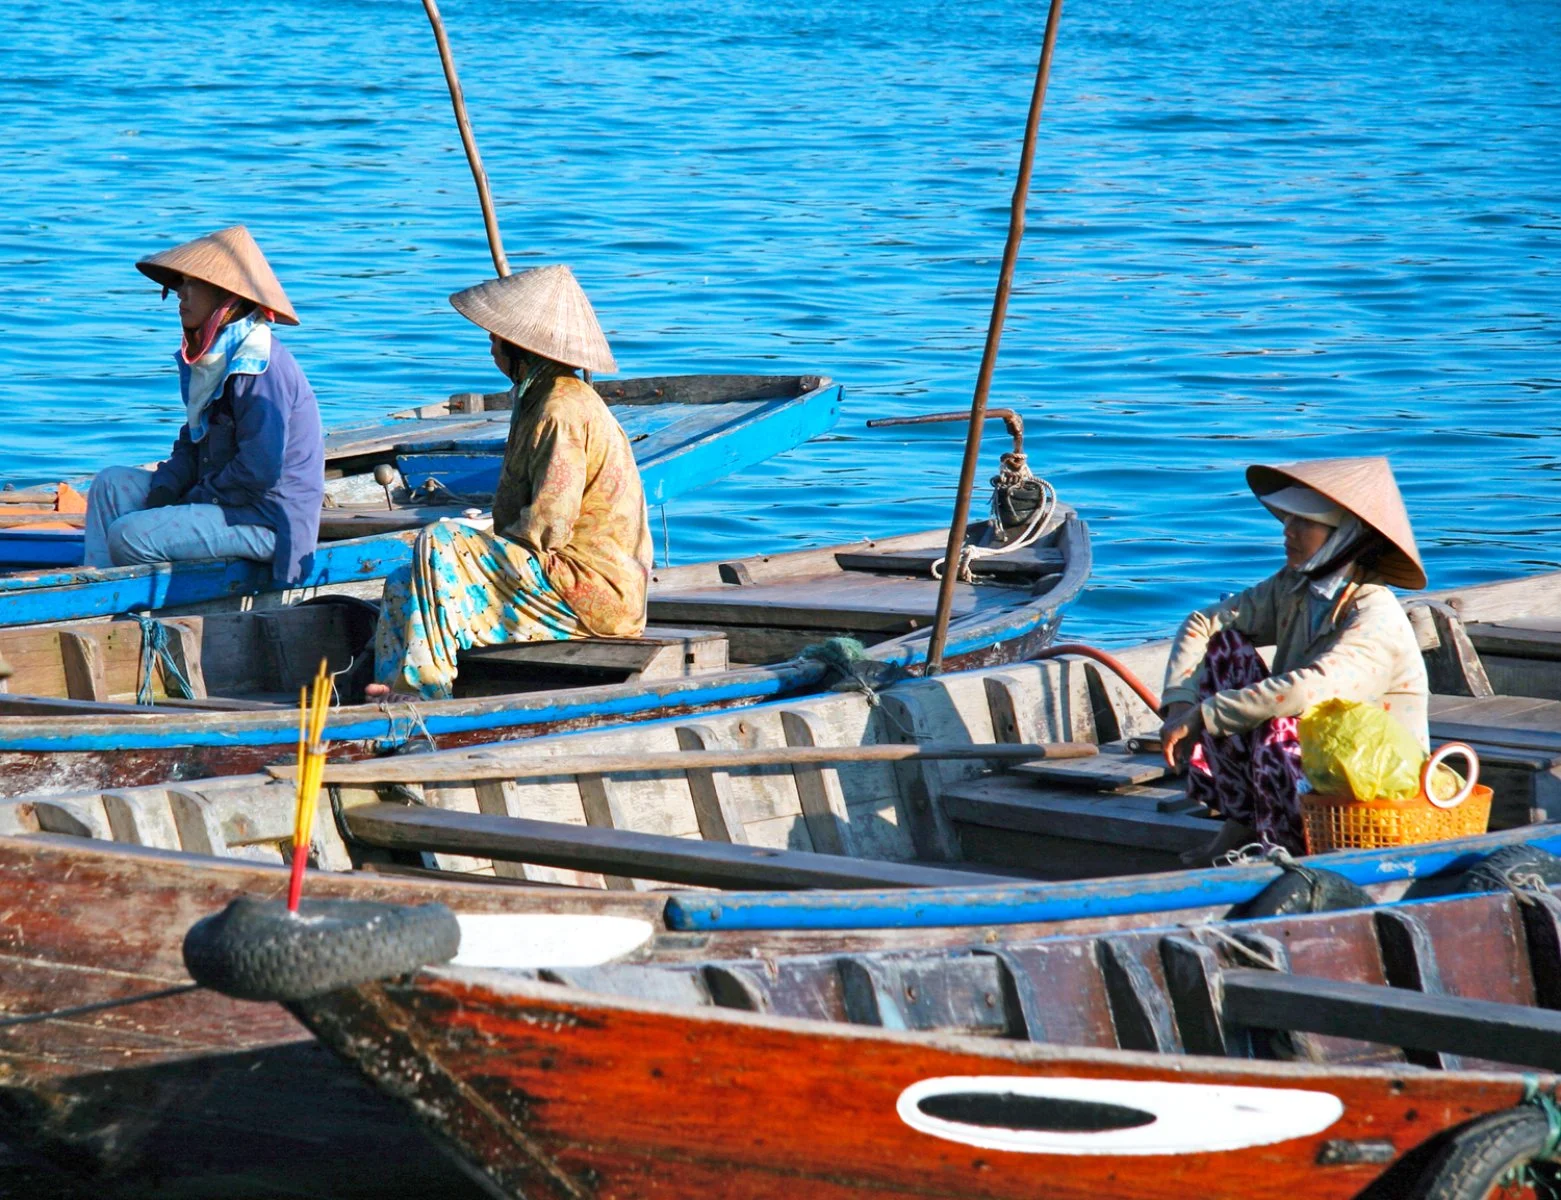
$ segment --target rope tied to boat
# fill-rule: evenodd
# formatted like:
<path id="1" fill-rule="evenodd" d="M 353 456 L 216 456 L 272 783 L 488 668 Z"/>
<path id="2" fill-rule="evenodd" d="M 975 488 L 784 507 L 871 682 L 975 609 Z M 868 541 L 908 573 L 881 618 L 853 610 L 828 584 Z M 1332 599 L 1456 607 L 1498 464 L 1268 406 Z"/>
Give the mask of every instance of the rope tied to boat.
<path id="1" fill-rule="evenodd" d="M 1552 1160 L 1561 1148 L 1561 1107 L 1554 1089 L 1547 1091 L 1541 1088 L 1538 1076 L 1525 1074 L 1523 1104 L 1532 1105 L 1539 1108 L 1546 1118 L 1548 1129 L 1546 1139 L 1536 1158 L 1543 1160 Z"/>
<path id="2" fill-rule="evenodd" d="M 1502 880 L 1518 901 L 1524 905 L 1533 906 L 1538 902 L 1538 897 L 1542 896 L 1554 898 L 1554 894 L 1549 885 L 1540 874 L 1531 870 L 1527 870 L 1520 866 L 1515 866 L 1502 873 Z"/>
<path id="3" fill-rule="evenodd" d="M 80 1016 L 178 996 L 202 989 L 203 985 L 196 983 L 190 983 L 116 999 L 15 1016 L 0 1016 L 0 1029 Z"/>
<path id="4" fill-rule="evenodd" d="M 420 736 L 425 741 L 429 751 L 436 751 L 440 748 L 428 728 L 420 711 L 412 700 L 393 700 L 388 698 L 379 702 L 378 709 L 386 717 L 388 728 L 385 737 L 377 743 L 376 748 L 385 753 L 395 753 L 405 748 L 415 736 Z M 409 714 L 408 732 L 404 736 L 398 731 L 396 714 L 393 709 L 398 706 L 404 706 Z"/>
<path id="5" fill-rule="evenodd" d="M 804 647 L 797 655 L 798 659 L 817 662 L 838 677 L 829 687 L 834 691 L 856 691 L 864 696 L 870 708 L 880 712 L 909 740 L 914 741 L 916 736 L 890 709 L 883 707 L 879 693 L 881 689 L 907 677 L 905 669 L 897 664 L 884 663 L 871 657 L 859 639 L 847 637 L 834 637 Z"/>
<path id="6" fill-rule="evenodd" d="M 1250 959 L 1266 969 L 1281 973 L 1286 969 L 1280 962 L 1250 946 L 1224 931 L 1212 923 L 1212 918 L 1206 917 L 1200 921 L 1188 923 L 1186 927 L 1196 936 L 1200 933 L 1208 933 L 1231 949 Z"/>
<path id="7" fill-rule="evenodd" d="M 993 489 L 989 509 L 990 529 L 1000 544 L 995 546 L 977 546 L 967 542 L 962 546 L 956 568 L 956 577 L 960 582 L 974 583 L 973 566 L 977 561 L 1017 552 L 1032 545 L 1040 538 L 1056 508 L 1057 498 L 1053 485 L 1029 471 L 1026 456 L 1017 450 L 1002 454 L 999 471 L 990 481 Z M 932 563 L 931 572 L 934 579 L 941 579 L 946 556 Z M 1008 540 L 1008 530 L 1022 523 L 1025 527 L 1012 541 Z M 1025 510 L 1031 510 L 1028 519 L 1024 517 Z"/>
<path id="8" fill-rule="evenodd" d="M 137 705 L 152 706 L 156 703 L 153 693 L 153 672 L 156 665 L 161 664 L 165 685 L 173 685 L 182 699 L 195 699 L 195 691 L 169 647 L 169 630 L 166 624 L 143 613 L 131 613 L 141 629 L 141 652 L 137 698 Z"/>

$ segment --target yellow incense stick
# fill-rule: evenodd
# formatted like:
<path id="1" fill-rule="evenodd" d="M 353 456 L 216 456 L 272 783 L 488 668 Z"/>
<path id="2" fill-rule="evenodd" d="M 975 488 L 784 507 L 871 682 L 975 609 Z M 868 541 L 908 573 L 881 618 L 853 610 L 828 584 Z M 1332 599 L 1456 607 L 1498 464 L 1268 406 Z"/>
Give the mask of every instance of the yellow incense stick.
<path id="1" fill-rule="evenodd" d="M 331 694 L 328 662 L 322 659 L 311 689 L 300 688 L 300 712 L 298 774 L 293 845 L 293 868 L 289 886 L 288 905 L 290 911 L 297 912 L 301 893 L 303 870 L 308 854 L 326 756 L 323 738 Z"/>

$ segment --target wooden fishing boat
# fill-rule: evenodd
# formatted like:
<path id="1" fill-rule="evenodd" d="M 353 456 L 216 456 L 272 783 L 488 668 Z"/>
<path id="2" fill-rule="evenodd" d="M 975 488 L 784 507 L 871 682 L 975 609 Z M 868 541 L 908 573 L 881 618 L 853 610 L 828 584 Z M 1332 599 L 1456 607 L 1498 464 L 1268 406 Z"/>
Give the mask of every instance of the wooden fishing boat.
<path id="1" fill-rule="evenodd" d="M 189 991 L 180 945 L 188 925 L 240 896 L 277 897 L 286 892 L 286 868 L 236 857 L 255 851 L 238 831 L 250 813 L 204 811 L 205 827 L 235 839 L 227 859 L 77 837 L 0 835 L 0 1059 L 0 1195 L 107 1197 L 288 1195 L 349 1198 L 477 1194 L 415 1135 L 406 1112 L 363 1086 L 280 1008 L 234 1001 L 207 990 Z M 411 904 L 442 902 L 459 914 L 568 914 L 641 919 L 655 932 L 634 960 L 669 965 L 708 961 L 760 963 L 760 957 L 953 950 L 966 958 L 975 950 L 1068 932 L 1099 935 L 1154 925 L 1214 921 L 1271 882 L 1279 871 L 1268 864 L 1184 873 L 1177 887 L 1160 886 L 1156 916 L 1119 883 L 1057 883 L 981 889 L 991 896 L 1026 893 L 980 912 L 968 899 L 978 888 L 919 891 L 920 924 L 872 928 L 871 891 L 770 893 L 772 925 L 786 901 L 796 902 L 789 930 L 703 922 L 687 905 L 708 895 L 469 882 L 383 862 L 374 870 L 311 873 L 307 895 Z M 1425 896 L 1453 887 L 1456 874 L 1524 833 L 1511 830 L 1423 864 L 1421 874 L 1369 885 L 1377 899 Z M 115 809 L 113 830 L 129 834 L 149 814 L 130 805 Z M 785 858 L 755 864 L 776 873 L 797 869 Z M 1360 867 L 1335 857 L 1325 864 L 1352 874 Z M 383 1170 L 365 1174 L 360 1164 L 372 1158 Z"/>
<path id="2" fill-rule="evenodd" d="M 619 863 L 618 876 L 741 888 L 741 878 L 685 874 L 698 837 L 713 843 L 1040 878 L 1093 878 L 1177 870 L 1180 852 L 1207 844 L 1216 826 L 1170 781 L 1142 782 L 1154 762 L 1129 748 L 1158 729 L 1158 718 L 1122 680 L 1086 658 L 1065 656 L 790 698 L 751 707 L 538 738 L 519 746 L 387 757 L 327 768 L 337 787 L 339 821 L 320 833 L 318 861 L 339 869 L 379 855 L 516 878 L 600 883 L 602 871 L 575 866 L 609 852 L 612 835 L 668 837 L 670 849 Z M 124 752 L 85 788 L 17 789 L 12 827 L 125 838 L 164 848 L 266 855 L 279 862 L 292 827 L 290 785 L 260 774 L 135 786 L 127 771 L 143 727 L 176 717 L 115 716 Z M 1445 594 L 1425 628 L 1428 660 L 1443 691 L 1436 712 L 1512 712 L 1547 721 L 1560 705 L 1528 695 L 1479 698 L 1444 694 L 1488 673 L 1505 692 L 1560 690 L 1555 659 L 1460 651 L 1469 637 L 1514 639 L 1558 580 L 1545 576 Z M 1095 758 L 999 766 L 995 761 L 776 763 L 711 772 L 688 760 L 602 770 L 608 756 L 671 754 L 695 749 L 801 751 L 811 747 L 986 744 L 1084 741 L 1101 747 Z M 1439 734 L 1475 739 L 1498 795 L 1494 828 L 1522 826 L 1552 805 L 1561 752 L 1522 746 L 1558 736 L 1542 729 L 1471 727 L 1438 719 Z M 495 828 L 460 829 L 466 818 L 565 822 L 589 838 L 572 848 L 507 835 L 502 855 L 471 850 L 499 836 Z M 1417 872 L 1415 854 L 1365 855 L 1359 882 L 1385 879 L 1374 870 Z M 410 715 L 367 711 L 364 737 L 408 736 Z M 205 729 L 241 730 L 254 712 L 189 720 L 183 737 L 194 742 Z M 721 902 L 722 920 L 765 920 L 767 899 Z M 1166 653 L 1162 642 L 1119 654 L 1147 676 Z M 858 902 L 882 920 L 899 919 L 902 903 L 893 894 Z M 83 733 L 75 726 L 44 731 L 57 752 Z M 534 698 L 553 712 L 582 692 L 555 692 Z M 453 718 L 434 731 L 442 743 L 463 741 Z M 212 835 L 238 810 L 248 818 L 233 834 Z M 588 769 L 552 766 L 559 755 L 585 759 Z M 72 711 L 72 703 L 53 700 L 51 711 Z M 697 674 L 673 683 L 697 687 Z M 272 741 L 277 759 L 291 748 Z M 556 774 L 538 779 L 539 762 Z M 218 816 L 193 818 L 206 805 Z"/>
<path id="3" fill-rule="evenodd" d="M 326 499 L 320 526 L 321 541 L 363 538 L 368 535 L 416 529 L 435 520 L 487 511 L 498 477 L 512 405 L 510 393 L 459 393 L 447 400 L 336 430 L 326 436 Z M 700 375 L 630 379 L 595 384 L 631 440 L 649 504 L 657 505 L 826 433 L 838 421 L 841 387 L 823 376 Z M 87 479 L 51 488 L 0 491 L 0 568 L 80 566 Z M 49 616 L 0 616 L 0 624 L 99 615 L 108 610 L 74 608 L 71 593 L 87 593 L 95 582 L 114 583 L 108 572 L 75 572 L 67 582 L 52 574 L 20 577 L 16 589 L 49 588 Z M 269 589 L 259 569 L 247 569 L 232 577 L 202 564 L 181 564 L 196 576 L 175 586 L 179 605 Z M 358 557 L 382 572 L 393 567 L 400 543 L 357 548 Z M 334 568 L 317 561 L 304 587 L 343 581 L 340 558 Z M 207 578 L 246 583 L 247 592 L 199 584 Z"/>
<path id="4" fill-rule="evenodd" d="M 295 1000 L 289 1006 L 319 1038 L 410 1111 L 500 1193 L 516 1197 L 723 1195 L 1034 1197 L 1039 1178 L 1053 1197 L 1430 1197 L 1465 1200 L 1497 1193 L 1509 1171 L 1550 1153 L 1546 1108 L 1524 1100 L 1554 1086 L 1561 1063 L 1561 903 L 1546 892 L 1520 897 L 1504 892 L 1341 913 L 998 943 L 953 953 L 945 949 L 728 957 L 694 954 L 687 962 L 522 970 L 443 966 Z"/>
<path id="5" fill-rule="evenodd" d="M 919 669 L 939 587 L 931 572 L 947 535 L 935 531 L 819 549 L 660 569 L 653 572 L 646 636 L 495 647 L 463 655 L 455 700 L 384 707 L 355 703 L 371 669 L 374 611 L 359 599 L 337 595 L 275 609 L 149 620 L 124 620 L 0 631 L 0 650 L 15 672 L 0 695 L 0 790 L 7 794 L 160 784 L 256 769 L 289 753 L 297 740 L 293 701 L 323 655 L 329 662 L 343 703 L 333 711 L 326 733 L 338 754 L 361 757 L 427 739 L 454 747 L 569 728 L 688 713 L 816 692 L 845 674 L 872 678 Z M 974 582 L 958 586 L 947 660 L 957 666 L 1011 661 L 1036 652 L 1054 637 L 1062 607 L 1080 591 L 1091 567 L 1087 529 L 1069 508 L 1057 504 L 1039 527 L 1034 543 L 977 564 Z M 804 649 L 837 637 L 856 639 L 867 647 L 858 664 L 804 654 Z M 971 527 L 972 541 L 992 541 L 989 524 Z M 346 553 L 359 542 L 329 546 L 322 554 Z M 147 646 L 166 644 L 151 666 Z"/>
<path id="6" fill-rule="evenodd" d="M 413 1130 L 401 1111 L 360 1084 L 281 1010 L 192 990 L 179 952 L 184 926 L 237 897 L 285 895 L 286 871 L 261 864 L 154 852 L 82 839 L 0 838 L 0 1101 L 0 1195 L 44 1199 L 307 1196 L 321 1200 L 467 1199 L 486 1194 Z M 436 900 L 464 913 L 583 913 L 652 919 L 661 901 L 651 896 L 488 886 L 362 872 L 309 879 L 309 894 L 422 903 Z"/>

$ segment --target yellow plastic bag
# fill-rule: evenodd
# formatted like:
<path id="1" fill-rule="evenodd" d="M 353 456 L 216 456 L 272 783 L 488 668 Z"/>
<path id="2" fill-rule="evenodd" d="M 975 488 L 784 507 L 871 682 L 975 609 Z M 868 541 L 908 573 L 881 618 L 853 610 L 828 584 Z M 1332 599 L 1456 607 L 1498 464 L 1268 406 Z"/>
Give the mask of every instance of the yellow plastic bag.
<path id="1" fill-rule="evenodd" d="M 1361 702 L 1333 699 L 1316 704 L 1299 721 L 1299 735 L 1303 769 L 1314 790 L 1322 795 L 1352 795 L 1358 800 L 1408 800 L 1420 795 L 1422 770 L 1427 757 L 1414 736 L 1382 708 Z"/>

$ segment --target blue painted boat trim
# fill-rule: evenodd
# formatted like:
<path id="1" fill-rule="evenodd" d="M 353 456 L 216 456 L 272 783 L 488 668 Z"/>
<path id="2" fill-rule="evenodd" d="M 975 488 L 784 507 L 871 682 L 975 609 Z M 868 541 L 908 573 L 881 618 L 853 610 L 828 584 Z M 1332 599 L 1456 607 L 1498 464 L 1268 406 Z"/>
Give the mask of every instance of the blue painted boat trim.
<path id="1" fill-rule="evenodd" d="M 269 565 L 240 560 L 203 561 L 103 569 L 45 570 L 0 577 L 0 627 L 107 616 L 193 604 L 275 590 Z M 783 398 L 709 430 L 693 441 L 658 442 L 655 435 L 637 447 L 648 504 L 658 504 L 829 430 L 838 419 L 842 387 L 833 384 L 798 397 Z M 414 531 L 321 544 L 297 589 L 379 579 L 408 562 Z"/>
<path id="2" fill-rule="evenodd" d="M 24 526 L 17 529 L 0 531 L 0 568 L 11 569 L 80 566 L 84 556 L 84 534 L 78 531 L 60 530 L 32 530 Z"/>
<path id="3" fill-rule="evenodd" d="M 1276 866 L 1220 868 L 1098 880 L 961 888 L 902 889 L 897 891 L 684 894 L 670 898 L 664 911 L 668 928 L 679 931 L 784 930 L 842 930 L 1020 924 L 1139 915 L 1177 910 L 1224 907 L 1248 901 L 1282 873 Z M 1464 870 L 1500 846 L 1523 842 L 1561 854 L 1561 831 L 1542 833 L 1521 829 L 1473 838 L 1382 851 L 1352 850 L 1308 859 L 1307 864 L 1332 870 L 1363 886 Z"/>
<path id="4" fill-rule="evenodd" d="M 418 705 L 418 714 L 432 736 L 513 726 L 564 722 L 576 719 L 608 717 L 630 722 L 659 716 L 671 705 L 714 706 L 762 702 L 787 692 L 816 685 L 825 677 L 826 669 L 809 664 L 747 671 L 737 680 L 678 689 L 627 689 L 619 696 L 584 696 L 550 701 L 526 708 L 499 707 L 487 712 L 445 716 L 432 706 Z M 45 731 L 21 736 L 0 727 L 0 751 L 84 752 L 210 746 L 277 745 L 279 755 L 288 749 L 286 717 L 257 714 L 235 729 L 184 719 L 181 711 L 170 721 L 168 709 L 147 709 L 158 721 L 137 729 L 139 717 L 101 718 L 112 723 L 104 730 L 82 732 L 67 722 L 39 722 Z M 372 706 L 360 705 L 347 710 L 354 718 L 328 721 L 324 736 L 327 741 L 384 740 L 399 744 L 416 740 L 421 731 L 414 729 L 405 706 L 392 709 L 388 717 Z"/>
<path id="5" fill-rule="evenodd" d="M 449 713 L 439 704 L 418 707 L 432 735 L 559 724 L 582 719 L 651 720 L 671 709 L 751 704 L 815 689 L 822 684 L 829 670 L 816 662 L 795 660 L 786 664 L 722 674 L 709 681 L 693 675 L 624 689 L 613 694 L 599 688 L 515 697 L 475 712 Z M 203 746 L 276 745 L 281 755 L 294 735 L 285 719 L 274 714 L 195 714 L 158 710 L 155 721 L 128 716 L 102 717 L 85 729 L 77 724 L 19 718 L 0 725 L 0 751 L 87 752 Z M 1090 571 L 1088 542 L 1080 522 L 1076 548 L 1068 569 L 1076 578 L 1072 589 L 1060 586 L 1057 596 L 1038 603 L 1017 593 L 1014 608 L 984 610 L 951 624 L 945 650 L 950 658 L 985 650 L 999 640 L 1012 641 L 1032 634 L 1056 618 L 1058 605 L 1069 599 Z M 325 732 L 329 741 L 380 740 L 401 743 L 413 739 L 407 716 L 386 718 L 378 709 L 362 705 L 336 711 Z M 874 647 L 868 654 L 879 661 L 916 667 L 926 660 L 926 630 Z M 387 539 L 373 538 L 333 544 L 332 549 L 375 546 Z M 0 579 L 0 612 L 5 611 L 4 581 Z M 124 568 L 103 574 L 136 572 L 146 568 Z M 416 533 L 392 535 L 410 542 Z"/>

